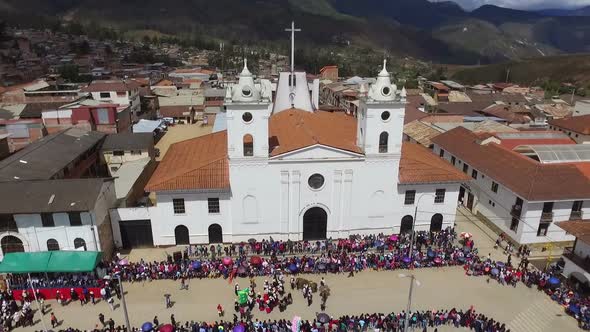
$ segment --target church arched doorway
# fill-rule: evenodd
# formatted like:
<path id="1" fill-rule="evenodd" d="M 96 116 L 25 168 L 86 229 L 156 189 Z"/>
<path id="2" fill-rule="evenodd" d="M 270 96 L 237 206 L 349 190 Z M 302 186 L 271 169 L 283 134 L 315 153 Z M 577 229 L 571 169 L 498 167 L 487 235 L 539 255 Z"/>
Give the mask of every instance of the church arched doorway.
<path id="1" fill-rule="evenodd" d="M 223 243 L 222 227 L 218 224 L 213 224 L 208 227 L 208 233 L 209 243 Z"/>
<path id="2" fill-rule="evenodd" d="M 24 252 L 24 247 L 22 241 L 17 237 L 10 235 L 3 237 L 1 241 L 0 242 L 1 248 L 4 255 L 8 253 L 17 252 Z"/>
<path id="3" fill-rule="evenodd" d="M 313 207 L 306 211 L 303 217 L 303 240 L 317 240 L 326 239 L 327 235 L 327 212 L 323 208 L 317 207 Z"/>
<path id="4" fill-rule="evenodd" d="M 443 218 L 442 214 L 439 213 L 432 215 L 430 227 L 430 232 L 440 232 L 442 229 L 443 222 Z"/>
<path id="5" fill-rule="evenodd" d="M 413 225 L 413 217 L 409 215 L 407 215 L 402 218 L 400 228 L 400 234 L 409 233 L 412 231 Z"/>
<path id="6" fill-rule="evenodd" d="M 186 245 L 190 244 L 189 236 L 189 232 L 187 227 L 183 225 L 180 225 L 175 228 L 175 237 L 176 245 Z"/>

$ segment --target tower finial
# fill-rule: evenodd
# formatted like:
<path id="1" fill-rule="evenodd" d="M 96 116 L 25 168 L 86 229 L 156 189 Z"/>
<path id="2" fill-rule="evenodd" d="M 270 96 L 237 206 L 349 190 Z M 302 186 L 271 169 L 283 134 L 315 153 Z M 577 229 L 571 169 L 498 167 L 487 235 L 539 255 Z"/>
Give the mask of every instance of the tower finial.
<path id="1" fill-rule="evenodd" d="M 387 58 L 386 60 L 384 57 L 383 62 L 383 71 L 386 71 Z"/>
<path id="2" fill-rule="evenodd" d="M 247 58 L 244 58 L 244 71 L 248 71 L 247 62 Z"/>

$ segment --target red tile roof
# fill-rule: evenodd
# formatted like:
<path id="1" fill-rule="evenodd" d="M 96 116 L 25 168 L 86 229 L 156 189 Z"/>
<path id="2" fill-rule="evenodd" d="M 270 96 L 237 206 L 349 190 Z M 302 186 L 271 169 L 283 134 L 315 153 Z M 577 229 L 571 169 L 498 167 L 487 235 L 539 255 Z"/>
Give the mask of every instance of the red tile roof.
<path id="1" fill-rule="evenodd" d="M 578 133 L 586 135 L 590 135 L 590 115 L 581 115 L 583 116 L 578 116 L 566 118 L 549 120 L 548 122 L 550 125 L 569 130 Z"/>
<path id="2" fill-rule="evenodd" d="M 278 113 L 270 117 L 269 128 L 269 136 L 271 152 L 270 156 L 275 156 L 317 144 L 329 146 L 339 149 L 361 154 L 362 150 L 356 145 L 356 118 L 340 113 L 334 113 L 321 111 L 313 112 L 308 112 L 297 109 L 290 109 Z"/>
<path id="3" fill-rule="evenodd" d="M 230 187 L 227 151 L 227 130 L 173 144 L 169 149 L 145 188 L 146 191 L 159 191 L 201 189 L 226 189 Z M 318 112 L 313 113 L 292 109 L 271 116 L 269 141 L 272 150 L 270 156 L 275 156 L 313 145 L 320 144 L 360 154 L 364 153 L 356 144 L 356 119 L 340 113 Z M 400 163 L 399 180 L 401 184 L 424 183 L 439 183 L 468 181 L 470 178 L 443 160 L 437 157 L 428 150 L 416 144 L 405 142 L 402 146 L 402 155 Z"/>
<path id="4" fill-rule="evenodd" d="M 230 187 L 229 178 L 229 171 L 227 155 L 227 135 L 226 131 L 222 131 L 173 144 L 170 148 L 147 184 L 145 190 L 150 192 L 155 191 L 201 189 L 227 189 Z"/>
<path id="5" fill-rule="evenodd" d="M 568 138 L 552 138 L 548 139 L 501 139 L 500 145 L 505 148 L 511 150 L 519 146 L 530 145 L 557 145 L 572 144 L 576 144 L 572 139 Z"/>
<path id="6" fill-rule="evenodd" d="M 557 225 L 580 240 L 586 243 L 590 243 L 590 220 L 579 220 L 575 221 L 570 221 L 558 222 Z"/>
<path id="7" fill-rule="evenodd" d="M 190 112 L 189 110 L 190 106 L 160 106 L 159 112 L 162 117 L 173 117 L 178 118 L 185 117 L 187 116 L 183 114 Z"/>
<path id="8" fill-rule="evenodd" d="M 505 186 L 521 197 L 530 201 L 545 201 L 575 199 L 590 199 L 590 179 L 578 167 L 579 163 L 549 164 L 542 164 L 532 159 L 501 147 L 497 144 L 491 143 L 484 145 L 479 144 L 477 136 L 465 128 L 459 127 L 433 138 L 433 142 L 461 160 Z"/>
<path id="9" fill-rule="evenodd" d="M 431 183 L 464 182 L 472 179 L 469 176 L 458 170 L 449 163 L 438 157 L 429 150 L 419 144 L 404 142 L 402 145 L 402 151 L 399 172 L 399 184 Z"/>
<path id="10" fill-rule="evenodd" d="M 81 89 L 82 92 L 104 92 L 111 91 L 120 92 L 124 92 L 139 88 L 140 84 L 134 81 L 126 81 L 128 82 L 112 80 L 114 81 L 102 81 L 93 81 L 87 86 Z"/>

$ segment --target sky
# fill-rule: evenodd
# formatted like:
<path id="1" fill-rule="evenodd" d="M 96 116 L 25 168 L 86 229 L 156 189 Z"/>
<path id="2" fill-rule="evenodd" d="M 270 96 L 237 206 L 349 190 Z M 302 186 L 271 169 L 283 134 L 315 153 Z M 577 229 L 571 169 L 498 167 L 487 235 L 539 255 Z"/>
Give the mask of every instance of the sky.
<path id="1" fill-rule="evenodd" d="M 474 9 L 486 4 L 490 4 L 509 8 L 529 10 L 548 9 L 576 8 L 590 5 L 590 0 L 451 0 L 459 4 L 464 8 L 468 10 Z"/>

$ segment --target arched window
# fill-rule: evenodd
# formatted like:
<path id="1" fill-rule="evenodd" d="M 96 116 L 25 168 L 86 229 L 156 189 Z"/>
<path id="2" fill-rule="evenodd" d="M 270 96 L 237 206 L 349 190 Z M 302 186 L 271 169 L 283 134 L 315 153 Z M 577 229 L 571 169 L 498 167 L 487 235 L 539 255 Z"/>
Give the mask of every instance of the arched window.
<path id="1" fill-rule="evenodd" d="M 439 213 L 432 215 L 430 227 L 430 232 L 439 232 L 442 230 L 443 222 L 443 215 Z"/>
<path id="2" fill-rule="evenodd" d="M 57 240 L 52 238 L 47 240 L 47 250 L 50 251 L 56 251 L 60 250 L 59 244 Z"/>
<path id="3" fill-rule="evenodd" d="M 243 154 L 245 157 L 249 156 L 253 156 L 253 139 L 252 135 L 248 134 L 245 134 L 243 138 Z"/>
<path id="4" fill-rule="evenodd" d="M 10 235 L 3 237 L 0 242 L 1 246 L 2 252 L 4 255 L 8 253 L 15 252 L 24 252 L 24 248 L 23 243 L 20 239 L 14 236 Z"/>
<path id="5" fill-rule="evenodd" d="M 87 249 L 86 244 L 84 239 L 80 238 L 76 238 L 74 241 L 74 249 L 83 248 L 85 252 Z"/>
<path id="6" fill-rule="evenodd" d="M 402 218 L 400 228 L 400 234 L 409 233 L 411 233 L 414 225 L 413 224 L 413 218 L 411 215 L 407 215 Z"/>
<path id="7" fill-rule="evenodd" d="M 379 141 L 379 153 L 387 153 L 388 151 L 388 136 L 389 136 L 387 132 L 383 132 L 380 134 Z"/>

